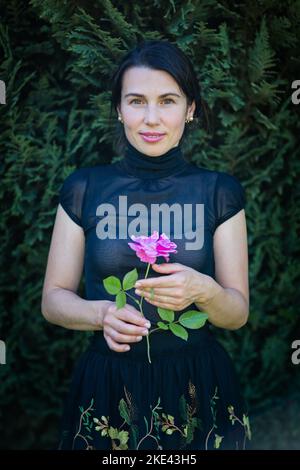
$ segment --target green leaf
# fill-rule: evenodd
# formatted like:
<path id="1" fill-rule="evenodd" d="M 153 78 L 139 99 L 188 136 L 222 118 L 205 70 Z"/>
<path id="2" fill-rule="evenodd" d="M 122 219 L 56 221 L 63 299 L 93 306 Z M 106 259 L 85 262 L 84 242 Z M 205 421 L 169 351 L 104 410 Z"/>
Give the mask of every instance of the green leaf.
<path id="1" fill-rule="evenodd" d="M 119 434 L 119 432 L 117 428 L 110 427 L 108 431 L 109 435 L 111 439 L 117 439 Z"/>
<path id="2" fill-rule="evenodd" d="M 220 447 L 220 445 L 223 439 L 223 436 L 220 436 L 216 434 L 215 433 L 215 437 L 214 448 L 219 449 Z"/>
<path id="3" fill-rule="evenodd" d="M 172 428 L 166 430 L 166 434 L 171 435 L 173 434 L 174 430 L 175 429 L 170 429 Z"/>
<path id="4" fill-rule="evenodd" d="M 146 428 L 146 433 L 148 433 L 148 429 L 149 427 L 148 422 L 146 417 L 144 415 L 144 419 Z"/>
<path id="5" fill-rule="evenodd" d="M 129 434 L 128 431 L 121 430 L 123 431 L 119 431 L 118 438 L 120 441 L 120 445 L 122 445 L 126 444 L 129 438 Z"/>
<path id="6" fill-rule="evenodd" d="M 125 274 L 122 285 L 123 286 L 123 290 L 128 290 L 134 287 L 134 285 L 136 282 L 138 278 L 137 268 L 136 270 L 136 268 L 131 271 Z"/>
<path id="7" fill-rule="evenodd" d="M 138 443 L 139 439 L 139 429 L 137 425 L 133 424 L 131 424 L 130 430 L 132 438 L 133 446 L 134 449 L 137 448 Z"/>
<path id="8" fill-rule="evenodd" d="M 252 82 L 260 82 L 264 78 L 272 76 L 275 72 L 273 69 L 276 63 L 275 59 L 276 55 L 270 44 L 269 32 L 265 17 L 262 17 L 259 31 L 255 33 L 255 38 L 254 45 L 250 48 L 249 53 L 248 71 L 250 80 Z"/>
<path id="9" fill-rule="evenodd" d="M 109 276 L 103 280 L 103 283 L 104 287 L 109 294 L 116 295 L 121 289 L 121 283 L 119 279 L 117 277 L 113 276 Z"/>
<path id="10" fill-rule="evenodd" d="M 118 309 L 123 308 L 126 304 L 126 295 L 124 291 L 119 291 L 116 297 L 116 304 Z"/>
<path id="11" fill-rule="evenodd" d="M 167 330 L 169 329 L 168 325 L 162 322 L 157 322 L 157 325 L 160 329 Z"/>
<path id="12" fill-rule="evenodd" d="M 251 430 L 250 426 L 249 417 L 244 414 L 243 415 L 243 423 L 245 428 L 246 434 L 249 440 L 251 440 Z"/>
<path id="13" fill-rule="evenodd" d="M 162 319 L 166 321 L 173 322 L 174 320 L 174 311 L 166 309 L 160 308 L 158 306 L 157 310 L 159 314 L 159 315 Z"/>
<path id="14" fill-rule="evenodd" d="M 171 323 L 169 325 L 170 330 L 177 336 L 185 340 L 189 339 L 188 338 L 188 332 L 181 326 L 177 324 Z"/>
<path id="15" fill-rule="evenodd" d="M 197 329 L 203 327 L 205 323 L 208 318 L 208 314 L 202 313 L 196 310 L 190 310 L 188 311 L 183 313 L 179 318 L 179 323 L 185 327 L 191 329 Z"/>
<path id="16" fill-rule="evenodd" d="M 129 426 L 131 424 L 130 415 L 129 411 L 128 406 L 124 399 L 122 398 L 119 403 L 119 412 L 121 416 L 125 421 Z"/>
<path id="17" fill-rule="evenodd" d="M 184 394 L 182 394 L 179 400 L 179 409 L 180 415 L 182 419 L 185 422 L 187 420 L 188 410 L 188 406 Z"/>

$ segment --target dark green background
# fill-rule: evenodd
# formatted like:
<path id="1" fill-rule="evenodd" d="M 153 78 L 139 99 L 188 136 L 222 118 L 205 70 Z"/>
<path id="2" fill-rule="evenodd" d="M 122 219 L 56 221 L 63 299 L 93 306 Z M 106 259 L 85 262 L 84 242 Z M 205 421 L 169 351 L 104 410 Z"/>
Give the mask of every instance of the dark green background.
<path id="1" fill-rule="evenodd" d="M 176 42 L 190 57 L 195 67 L 209 111 L 209 127 L 200 122 L 183 146 L 186 155 L 200 166 L 225 171 L 238 177 L 246 190 L 250 272 L 250 320 L 245 327 L 236 331 L 218 331 L 218 335 L 234 359 L 250 409 L 254 448 L 300 448 L 300 366 L 291 363 L 291 341 L 300 338 L 299 302 L 299 175 L 299 107 L 291 102 L 292 82 L 300 78 L 300 1 L 167 1 L 95 1 L 16 0 L 1 2 L 0 49 L 1 56 L 0 77 L 7 85 L 7 105 L 0 105 L 1 138 L 0 142 L 1 202 L 0 231 L 1 261 L 0 284 L 0 339 L 6 340 L 8 364 L 0 366 L 0 447 L 14 449 L 45 449 L 54 446 L 64 393 L 68 387 L 74 362 L 85 346 L 90 333 L 67 330 L 47 323 L 41 314 L 41 293 L 50 241 L 58 200 L 58 192 L 65 177 L 77 167 L 108 163 L 120 157 L 113 144 L 118 123 L 116 116 L 109 118 L 110 78 L 115 66 L 125 52 L 143 38 L 162 38 Z M 83 296 L 83 280 L 79 292 Z"/>

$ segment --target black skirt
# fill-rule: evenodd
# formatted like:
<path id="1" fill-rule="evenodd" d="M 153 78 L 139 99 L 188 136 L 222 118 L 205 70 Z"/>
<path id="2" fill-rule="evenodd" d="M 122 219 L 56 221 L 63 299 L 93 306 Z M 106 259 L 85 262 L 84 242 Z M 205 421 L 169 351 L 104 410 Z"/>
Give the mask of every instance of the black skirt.
<path id="1" fill-rule="evenodd" d="M 148 360 L 146 337 L 139 342 L 130 344 L 132 350 L 122 353 L 111 350 L 108 346 L 101 330 L 93 334 L 88 347 L 80 357 L 75 366 L 69 391 L 64 399 L 64 408 L 60 425 L 58 449 L 146 450 L 163 449 L 169 450 L 240 449 L 246 448 L 247 439 L 251 437 L 248 419 L 234 367 L 229 355 L 215 338 L 207 325 L 200 329 L 188 331 L 189 336 L 187 341 L 176 336 L 170 331 L 157 331 L 149 335 L 151 364 Z"/>

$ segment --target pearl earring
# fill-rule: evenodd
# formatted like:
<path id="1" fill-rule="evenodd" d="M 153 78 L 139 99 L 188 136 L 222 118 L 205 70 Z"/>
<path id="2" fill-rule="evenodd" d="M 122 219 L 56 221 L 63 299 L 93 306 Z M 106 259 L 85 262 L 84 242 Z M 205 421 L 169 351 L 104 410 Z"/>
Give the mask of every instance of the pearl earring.
<path id="1" fill-rule="evenodd" d="M 118 118 L 118 119 L 122 124 L 123 122 L 122 117 L 119 115 Z"/>

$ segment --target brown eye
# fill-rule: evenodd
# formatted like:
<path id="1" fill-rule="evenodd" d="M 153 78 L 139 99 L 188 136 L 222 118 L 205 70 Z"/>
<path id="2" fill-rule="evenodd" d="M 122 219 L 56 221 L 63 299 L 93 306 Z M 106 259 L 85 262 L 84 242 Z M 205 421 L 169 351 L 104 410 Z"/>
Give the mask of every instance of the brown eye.
<path id="1" fill-rule="evenodd" d="M 131 104 L 138 101 L 142 101 L 139 99 L 134 99 L 129 103 Z"/>
<path id="2" fill-rule="evenodd" d="M 174 100 L 170 99 L 171 98 L 167 98 L 163 100 L 163 102 L 167 102 L 174 103 Z M 130 101 L 130 104 L 138 102 L 139 102 L 143 101 L 139 99 L 134 99 Z"/>

